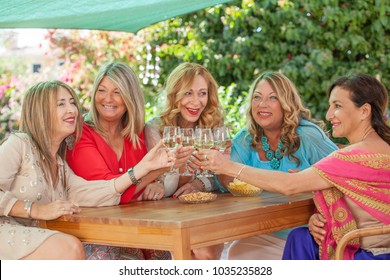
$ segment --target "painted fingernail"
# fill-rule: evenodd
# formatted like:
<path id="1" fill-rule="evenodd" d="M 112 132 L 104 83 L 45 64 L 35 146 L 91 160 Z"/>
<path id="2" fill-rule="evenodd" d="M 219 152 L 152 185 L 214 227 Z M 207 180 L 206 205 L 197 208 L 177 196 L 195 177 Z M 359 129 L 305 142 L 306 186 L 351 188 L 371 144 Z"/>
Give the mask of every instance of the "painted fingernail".
<path id="1" fill-rule="evenodd" d="M 178 196 L 174 195 L 171 197 L 175 198 Z"/>

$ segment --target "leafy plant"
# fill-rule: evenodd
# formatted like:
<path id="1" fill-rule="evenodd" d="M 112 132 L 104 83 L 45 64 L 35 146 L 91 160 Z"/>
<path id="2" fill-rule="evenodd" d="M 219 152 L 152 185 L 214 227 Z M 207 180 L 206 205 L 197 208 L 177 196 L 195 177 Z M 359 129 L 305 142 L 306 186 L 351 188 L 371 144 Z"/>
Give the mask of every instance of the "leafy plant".
<path id="1" fill-rule="evenodd" d="M 245 125 L 244 109 L 246 96 L 250 85 L 261 72 L 267 70 L 282 71 L 295 83 L 306 105 L 316 119 L 324 119 L 328 105 L 326 94 L 327 86 L 337 77 L 353 72 L 364 72 L 377 77 L 388 87 L 390 80 L 389 63 L 390 58 L 389 21 L 390 7 L 386 1 L 365 0 L 347 1 L 326 0 L 322 1 L 254 0 L 239 0 L 219 5 L 194 13 L 168 20 L 146 28 L 135 34 L 119 32 L 49 30 L 48 37 L 53 51 L 63 61 L 58 78 L 67 82 L 77 91 L 84 109 L 89 110 L 90 94 L 94 77 L 101 64 L 113 60 L 125 61 L 137 72 L 145 94 L 147 119 L 157 114 L 160 101 L 156 101 L 163 87 L 167 75 L 182 61 L 198 62 L 208 68 L 220 85 L 219 95 L 226 111 L 226 122 L 236 131 Z M 30 81 L 22 71 L 15 73 L 16 66 L 6 68 L 0 79 L 0 89 L 5 85 L 11 85 L 0 98 L 0 104 L 5 113 L 1 115 L 2 131 L 9 131 L 17 121 L 18 107 L 9 107 L 10 102 L 20 102 L 18 95 L 24 88 L 9 83 L 10 72 L 14 76 L 13 80 Z M 0 62 L 0 69 L 4 62 Z"/>

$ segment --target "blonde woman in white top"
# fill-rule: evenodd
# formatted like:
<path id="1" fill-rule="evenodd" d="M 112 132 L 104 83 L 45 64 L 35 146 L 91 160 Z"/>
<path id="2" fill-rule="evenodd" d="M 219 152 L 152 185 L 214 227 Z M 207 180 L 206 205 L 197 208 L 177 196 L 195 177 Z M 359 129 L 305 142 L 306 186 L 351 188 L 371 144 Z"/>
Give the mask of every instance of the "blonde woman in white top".
<path id="1" fill-rule="evenodd" d="M 79 104 L 75 93 L 72 88 L 60 81 L 39 82 L 27 91 L 24 100 L 20 128 L 20 132 L 11 134 L 9 138 L 3 142 L 0 149 L 0 259 L 85 259 L 85 254 L 81 242 L 76 238 L 70 235 L 55 231 L 38 228 L 38 220 L 52 220 L 64 215 L 70 215 L 80 212 L 79 206 L 98 206 L 117 205 L 120 199 L 120 195 L 132 184 L 152 170 L 168 167 L 173 161 L 161 147 L 161 142 L 157 145 L 132 169 L 128 173 L 109 181 L 87 181 L 75 175 L 65 162 L 66 144 L 67 137 L 74 134 L 78 138 L 80 134 L 82 120 L 80 114 Z"/>

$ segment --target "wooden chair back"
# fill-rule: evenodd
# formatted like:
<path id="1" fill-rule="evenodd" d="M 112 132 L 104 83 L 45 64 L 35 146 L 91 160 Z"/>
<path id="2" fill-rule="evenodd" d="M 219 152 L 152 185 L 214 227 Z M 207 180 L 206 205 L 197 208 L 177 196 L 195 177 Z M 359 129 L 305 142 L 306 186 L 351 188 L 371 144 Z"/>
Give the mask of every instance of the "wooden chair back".
<path id="1" fill-rule="evenodd" d="M 335 255 L 335 259 L 338 260 L 342 260 L 344 255 L 344 251 L 346 246 L 349 241 L 355 238 L 365 237 L 370 236 L 388 234 L 390 233 L 390 225 L 383 225 L 385 226 L 380 226 L 367 228 L 357 229 L 345 234 L 338 244 L 336 250 Z"/>

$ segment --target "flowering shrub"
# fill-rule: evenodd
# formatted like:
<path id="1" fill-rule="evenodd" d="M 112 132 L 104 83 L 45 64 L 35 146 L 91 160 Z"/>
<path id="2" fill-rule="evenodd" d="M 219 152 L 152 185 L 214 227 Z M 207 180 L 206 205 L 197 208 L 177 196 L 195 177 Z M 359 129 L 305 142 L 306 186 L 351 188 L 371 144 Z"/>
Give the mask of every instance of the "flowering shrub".
<path id="1" fill-rule="evenodd" d="M 0 87 L 0 140 L 5 137 L 8 133 L 10 131 L 18 128 L 19 115 L 20 109 L 20 96 L 16 92 L 15 87 L 11 86 L 10 83 L 6 83 L 2 80 Z"/>
<path id="2" fill-rule="evenodd" d="M 328 107 L 325 94 L 327 87 L 335 78 L 350 72 L 365 72 L 378 77 L 388 87 L 390 76 L 388 64 L 390 56 L 388 39 L 389 27 L 385 1 L 327 1 L 326 5 L 316 1 L 272 1 L 236 0 L 223 5 L 217 5 L 192 14 L 176 17 L 144 29 L 135 34 L 121 32 L 49 30 L 47 38 L 51 47 L 50 53 L 56 54 L 63 64 L 55 78 L 65 81 L 73 87 L 78 94 L 84 110 L 90 110 L 90 94 L 94 78 L 100 66 L 104 63 L 115 60 L 122 61 L 130 65 L 138 75 L 145 97 L 147 119 L 159 113 L 156 98 L 161 91 L 167 76 L 178 64 L 184 61 L 196 62 L 204 65 L 213 75 L 220 85 L 219 94 L 226 113 L 226 122 L 235 132 L 245 125 L 245 97 L 251 83 L 264 70 L 282 71 L 295 83 L 305 103 L 316 119 L 324 119 Z M 0 76 L 0 103 L 1 107 L 0 130 L 0 137 L 18 124 L 18 112 L 23 86 L 14 84 L 18 81 L 30 85 L 31 80 L 23 73 L 17 76 L 11 68 L 15 77 L 7 76 Z"/>

